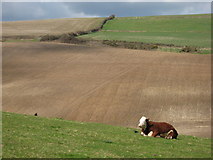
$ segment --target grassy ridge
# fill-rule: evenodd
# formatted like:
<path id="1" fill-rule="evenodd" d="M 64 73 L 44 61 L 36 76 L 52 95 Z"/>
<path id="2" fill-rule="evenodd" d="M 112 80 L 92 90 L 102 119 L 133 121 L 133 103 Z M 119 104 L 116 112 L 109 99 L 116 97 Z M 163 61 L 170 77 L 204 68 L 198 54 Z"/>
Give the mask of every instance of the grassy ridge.
<path id="1" fill-rule="evenodd" d="M 108 157 L 115 158 L 149 158 L 154 157 L 158 158 L 175 157 L 193 158 L 198 157 L 202 158 L 211 156 L 211 139 L 180 135 L 177 140 L 169 140 L 161 138 L 143 137 L 138 134 L 134 133 L 134 130 L 130 128 L 119 127 L 93 123 L 85 123 L 61 120 L 62 119 L 50 119 L 38 117 L 3 112 L 3 158 L 30 158 L 34 157 L 39 158 L 89 158 L 104 158 Z"/>
<path id="2" fill-rule="evenodd" d="M 94 39 L 117 40 L 136 41 L 148 43 L 154 43 L 173 44 L 177 46 L 183 46 L 187 45 L 192 46 L 206 48 L 211 48 L 211 17 L 210 13 L 205 15 L 193 15 L 171 16 L 162 16 L 140 17 L 134 17 L 116 18 L 112 21 L 107 22 L 102 31 L 88 35 L 84 36 L 85 37 Z"/>
<path id="3" fill-rule="evenodd" d="M 181 34 L 177 32 L 161 32 L 163 33 L 157 32 L 151 32 L 153 33 L 147 32 L 140 32 L 142 33 L 134 32 L 114 32 L 102 31 L 89 35 L 87 35 L 94 39 L 96 39 L 103 40 L 101 39 L 108 40 L 113 40 L 132 41 L 150 43 L 156 43 L 169 44 L 173 44 L 177 46 L 185 46 L 185 45 L 197 47 L 210 48 L 211 44 L 210 39 L 210 34 L 196 33 L 189 33 L 191 32 L 181 33 Z"/>
<path id="4" fill-rule="evenodd" d="M 173 16 L 157 16 L 139 17 L 135 17 L 117 18 L 113 21 L 109 21 L 104 27 L 105 30 L 111 30 L 130 31 L 128 30 L 137 31 L 158 32 L 187 32 L 189 31 L 194 32 L 198 32 L 207 33 L 209 32 L 211 28 L 210 29 L 211 16 L 207 14 L 208 15 L 193 15 Z"/>

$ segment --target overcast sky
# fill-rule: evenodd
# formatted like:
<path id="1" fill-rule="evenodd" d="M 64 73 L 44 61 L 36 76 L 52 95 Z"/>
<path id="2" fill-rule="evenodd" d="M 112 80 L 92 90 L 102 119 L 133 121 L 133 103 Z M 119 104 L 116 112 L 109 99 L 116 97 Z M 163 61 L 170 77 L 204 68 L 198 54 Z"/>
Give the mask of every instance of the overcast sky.
<path id="1" fill-rule="evenodd" d="M 2 4 L 2 20 L 5 21 L 30 20 L 48 19 L 57 18 L 70 18 L 93 17 L 106 17 L 114 13 L 118 17 L 141 16 L 164 15 L 169 15 L 192 14 L 196 14 L 211 13 L 211 4 L 209 1 L 201 2 L 192 1 L 188 0 L 190 2 L 57 2 L 61 0 L 59 0 L 56 2 L 46 2 L 49 0 L 43 0 L 43 2 L 29 2 L 30 0 L 27 2 L 5 2 L 8 1 L 14 1 L 12 0 L 5 0 Z M 128 0 L 126 1 L 132 1 Z"/>

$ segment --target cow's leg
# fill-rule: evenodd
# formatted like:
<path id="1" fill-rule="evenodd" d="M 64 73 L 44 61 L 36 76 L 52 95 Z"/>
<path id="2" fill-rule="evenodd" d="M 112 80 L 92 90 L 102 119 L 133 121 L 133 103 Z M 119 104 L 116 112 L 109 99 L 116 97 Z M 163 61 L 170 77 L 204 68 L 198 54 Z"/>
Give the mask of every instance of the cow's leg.
<path id="1" fill-rule="evenodd" d="M 154 137 L 156 137 L 159 133 L 154 131 L 151 136 Z"/>
<path id="2" fill-rule="evenodd" d="M 150 131 L 148 135 L 149 136 L 151 137 L 153 135 L 153 131 Z"/>
<path id="3" fill-rule="evenodd" d="M 148 136 L 142 132 L 144 131 L 141 131 L 141 135 L 144 136 Z"/>
<path id="4" fill-rule="evenodd" d="M 168 133 L 163 133 L 159 135 L 161 136 L 159 137 L 163 138 L 166 138 L 167 134 Z"/>
<path id="5" fill-rule="evenodd" d="M 166 134 L 168 135 L 164 138 L 168 139 L 172 139 L 173 137 L 173 130 L 171 130 Z"/>

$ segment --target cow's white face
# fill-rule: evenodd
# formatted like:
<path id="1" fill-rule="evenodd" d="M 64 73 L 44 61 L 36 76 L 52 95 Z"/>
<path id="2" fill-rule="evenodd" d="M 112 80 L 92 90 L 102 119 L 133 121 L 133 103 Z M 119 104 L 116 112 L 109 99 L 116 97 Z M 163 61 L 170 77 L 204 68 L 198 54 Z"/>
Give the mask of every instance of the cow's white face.
<path id="1" fill-rule="evenodd" d="M 143 116 L 142 116 L 140 120 L 139 121 L 138 127 L 143 128 L 141 129 L 145 129 L 147 126 L 146 118 L 147 120 L 147 118 Z"/>

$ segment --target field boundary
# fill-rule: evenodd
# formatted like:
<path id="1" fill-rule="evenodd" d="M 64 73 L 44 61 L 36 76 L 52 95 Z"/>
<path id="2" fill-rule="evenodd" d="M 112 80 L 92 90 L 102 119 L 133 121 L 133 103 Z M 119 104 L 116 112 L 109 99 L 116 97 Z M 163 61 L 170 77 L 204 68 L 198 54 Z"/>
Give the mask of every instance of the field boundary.
<path id="1" fill-rule="evenodd" d="M 20 35 L 10 36 L 6 36 L 2 35 L 2 40 L 0 41 L 4 41 L 3 42 L 7 40 L 8 39 L 13 39 L 17 40 L 20 39 L 32 39 L 39 38 L 39 40 L 42 40 L 44 36 L 45 38 L 48 37 L 52 37 L 49 39 L 46 40 L 52 40 L 61 39 L 59 38 L 67 34 L 70 35 L 79 36 L 91 33 L 97 32 L 101 30 L 106 22 L 115 18 L 115 15 L 110 15 L 109 17 L 105 18 L 99 27 L 91 29 L 92 30 L 84 31 L 70 32 L 70 33 L 68 32 L 63 34 L 55 35 L 48 34 L 44 35 L 37 36 L 29 35 Z M 53 37 L 55 38 L 51 39 Z"/>

